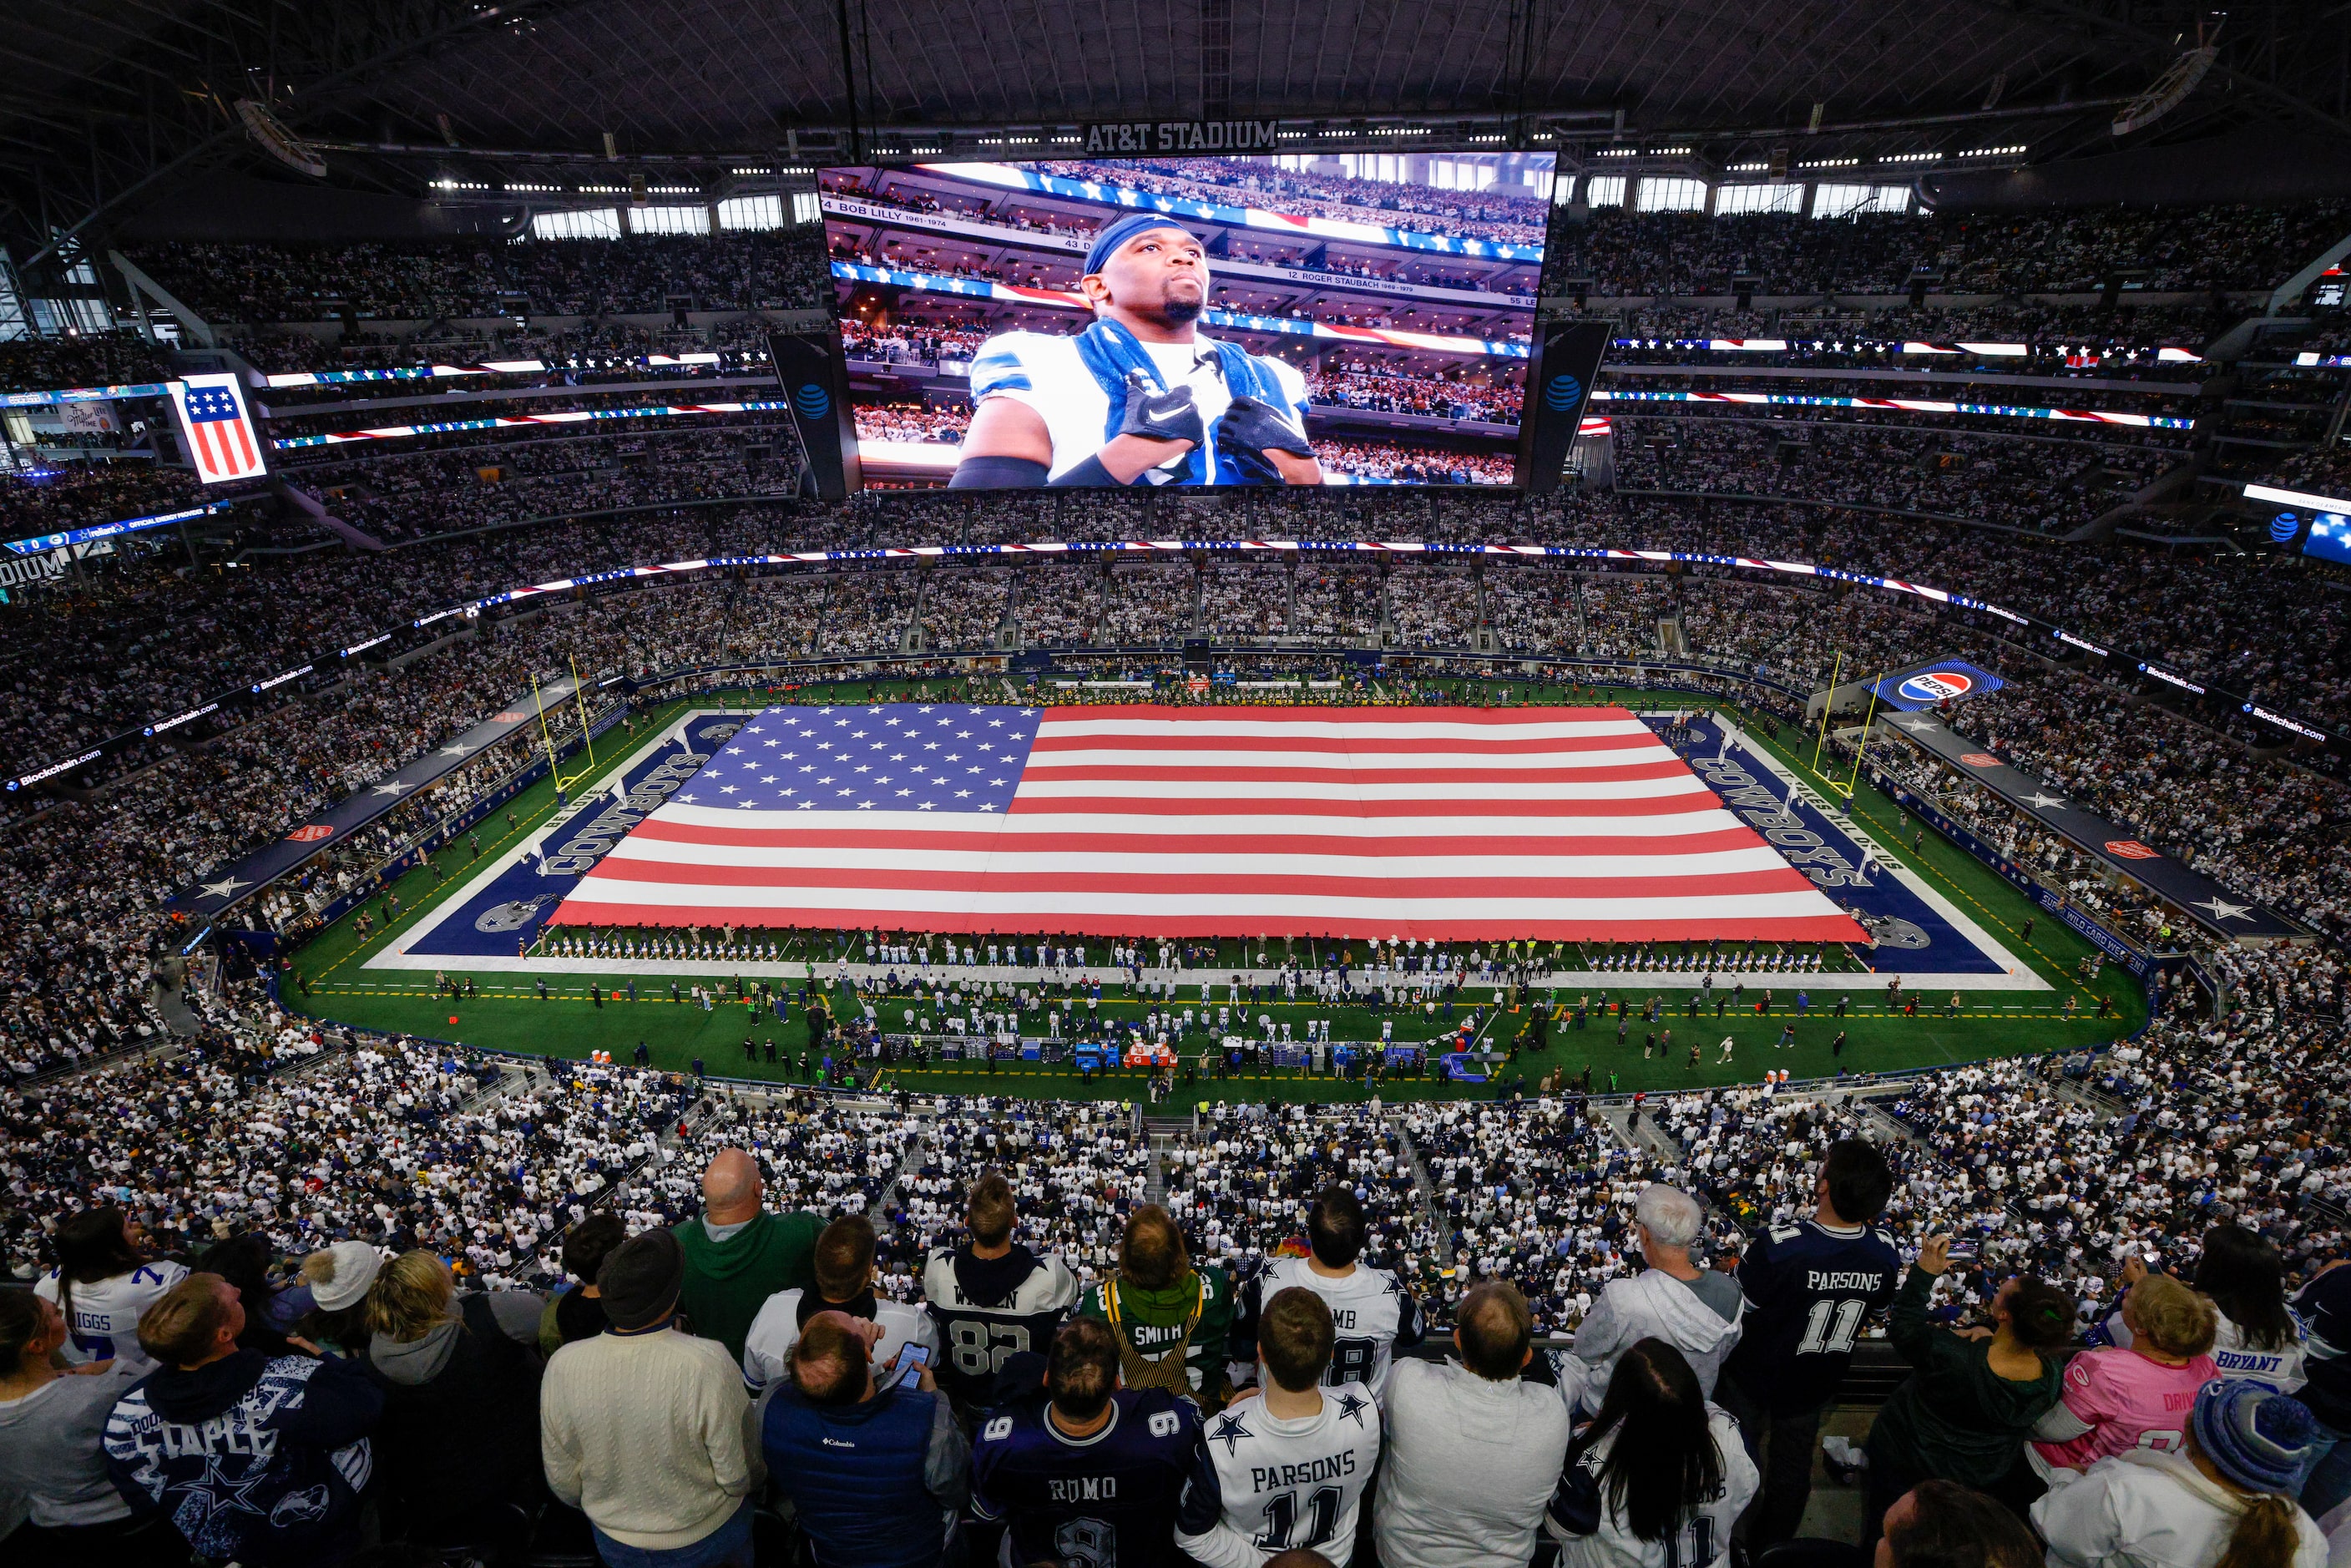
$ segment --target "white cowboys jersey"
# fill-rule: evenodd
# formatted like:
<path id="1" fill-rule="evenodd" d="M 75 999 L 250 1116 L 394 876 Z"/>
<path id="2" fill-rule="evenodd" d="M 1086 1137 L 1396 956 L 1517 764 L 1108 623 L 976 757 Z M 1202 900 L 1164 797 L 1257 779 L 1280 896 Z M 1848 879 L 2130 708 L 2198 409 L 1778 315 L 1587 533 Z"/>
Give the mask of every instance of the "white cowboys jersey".
<path id="1" fill-rule="evenodd" d="M 137 1340 L 137 1323 L 142 1312 L 190 1272 L 183 1263 L 156 1260 L 96 1281 L 72 1283 L 69 1288 L 70 1313 L 67 1327 L 70 1338 L 65 1351 L 68 1361 L 78 1364 L 112 1358 L 138 1367 L 154 1364 Z M 36 1294 L 55 1303 L 59 1302 L 61 1281 L 54 1269 L 37 1281 Z"/>
<path id="2" fill-rule="evenodd" d="M 1286 1257 L 1274 1260 L 1249 1284 L 1241 1307 L 1236 1359 L 1255 1339 L 1257 1319 L 1264 1302 L 1287 1287 L 1303 1287 L 1322 1298 L 1333 1316 L 1334 1340 L 1332 1362 L 1323 1380 L 1327 1386 L 1360 1381 L 1378 1398 L 1384 1397 L 1395 1347 L 1418 1345 L 1426 1334 L 1420 1306 L 1390 1270 L 1358 1263 L 1347 1276 L 1335 1278 L 1316 1274 L 1306 1258 Z"/>
<path id="3" fill-rule="evenodd" d="M 789 1379 L 789 1358 L 801 1333 L 798 1312 L 804 1291 L 793 1288 L 769 1296 L 746 1333 L 742 1367 L 747 1388 L 757 1396 L 769 1383 Z M 904 1346 L 911 1343 L 927 1348 L 934 1368 L 937 1364 L 939 1343 L 934 1324 L 921 1308 L 879 1299 L 873 1320 L 882 1326 L 883 1335 L 872 1349 L 869 1361 L 877 1377 L 898 1358 Z"/>
<path id="4" fill-rule="evenodd" d="M 1676 1529 L 1656 1542 L 1635 1537 L 1627 1520 L 1611 1508 L 1600 1485 L 1601 1471 L 1619 1433 L 1614 1430 L 1594 1442 L 1573 1448 L 1546 1517 L 1546 1531 L 1562 1547 L 1560 1568 L 1709 1568 L 1719 1562 L 1727 1563 L 1731 1526 L 1754 1497 L 1760 1479 L 1735 1421 L 1723 1409 L 1708 1405 L 1709 1430 L 1720 1456 L 1721 1484 L 1713 1496 L 1690 1510 Z"/>
<path id="5" fill-rule="evenodd" d="M 1110 397 L 1080 357 L 1075 337 L 1016 330 L 995 335 L 981 344 L 972 362 L 970 393 L 976 404 L 991 396 L 1004 396 L 1029 406 L 1044 419 L 1054 451 L 1048 476 L 1056 479 L 1105 445 Z M 1210 433 L 1210 450 L 1201 456 L 1213 476 L 1214 425 L 1232 403 L 1211 340 L 1202 335 L 1190 343 L 1141 344 L 1167 388 L 1189 385 L 1203 424 Z M 1271 376 L 1288 400 L 1290 424 L 1299 425 L 1309 398 L 1302 372 L 1280 359 L 1254 357 L 1259 369 Z"/>
<path id="6" fill-rule="evenodd" d="M 1205 1419 L 1199 1460 L 1179 1502 L 1176 1543 L 1207 1568 L 1255 1568 L 1286 1549 L 1311 1548 L 1337 1564 L 1351 1561 L 1364 1497 L 1379 1458 L 1382 1432 L 1379 1407 L 1366 1385 L 1353 1381 L 1322 1390 L 1321 1411 L 1311 1416 L 1279 1420 L 1267 1412 L 1262 1396 L 1244 1399 Z"/>

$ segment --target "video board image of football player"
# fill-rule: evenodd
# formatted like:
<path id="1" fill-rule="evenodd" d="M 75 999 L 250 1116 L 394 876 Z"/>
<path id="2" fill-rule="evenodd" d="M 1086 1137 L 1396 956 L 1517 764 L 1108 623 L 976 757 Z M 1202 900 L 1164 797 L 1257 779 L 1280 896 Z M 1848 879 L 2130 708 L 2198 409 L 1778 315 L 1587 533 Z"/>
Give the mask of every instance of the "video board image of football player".
<path id="1" fill-rule="evenodd" d="M 1304 433 L 1305 380 L 1297 368 L 1195 330 L 1210 292 L 1210 267 L 1202 242 L 1174 220 L 1157 214 L 1133 214 L 1102 227 L 1089 249 L 1079 286 L 1094 310 L 1094 323 L 1073 337 L 1019 330 L 998 333 L 979 345 L 969 371 L 975 411 L 951 484 L 956 487 L 1102 486 L 1134 485 L 1320 485 L 1324 478 Z"/>

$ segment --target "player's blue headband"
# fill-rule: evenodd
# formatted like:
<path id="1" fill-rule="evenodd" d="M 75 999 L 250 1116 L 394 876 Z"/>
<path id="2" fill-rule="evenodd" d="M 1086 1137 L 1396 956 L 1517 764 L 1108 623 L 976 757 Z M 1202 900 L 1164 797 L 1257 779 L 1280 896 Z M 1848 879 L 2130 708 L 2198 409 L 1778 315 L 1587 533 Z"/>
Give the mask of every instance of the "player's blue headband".
<path id="1" fill-rule="evenodd" d="M 1140 234 L 1156 229 L 1170 228 L 1193 235 L 1173 218 L 1158 214 L 1138 213 L 1121 217 L 1097 233 L 1088 251 L 1084 265 L 1084 275 L 1097 275 L 1110 257 L 1129 240 Z"/>

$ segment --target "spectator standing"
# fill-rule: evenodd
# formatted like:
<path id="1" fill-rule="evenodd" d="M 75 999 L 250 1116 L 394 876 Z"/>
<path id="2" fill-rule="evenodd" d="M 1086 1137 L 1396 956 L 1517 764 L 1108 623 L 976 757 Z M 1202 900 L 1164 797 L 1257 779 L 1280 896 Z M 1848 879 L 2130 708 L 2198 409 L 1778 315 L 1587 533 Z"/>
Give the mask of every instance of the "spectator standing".
<path id="1" fill-rule="evenodd" d="M 1762 1487 L 1749 1541 L 1758 1549 L 1794 1537 L 1810 1496 L 1813 1449 L 1823 1414 L 1850 1364 L 1854 1345 L 1866 1321 L 1891 1302 L 1901 1270 L 1900 1258 L 1890 1235 L 1871 1228 L 1891 1194 L 1891 1176 L 1882 1155 L 1866 1141 L 1846 1138 L 1830 1147 L 1815 1181 L 1815 1213 L 1805 1220 L 1768 1230 L 1740 1259 L 1738 1279 L 1745 1307 L 1740 1340 L 1724 1364 L 1718 1400 L 1739 1421 L 1749 1455 L 1762 1467 Z"/>
<path id="2" fill-rule="evenodd" d="M 109 1416 L 103 1441 L 110 1476 L 125 1495 L 170 1517 L 199 1556 L 267 1568 L 312 1568 L 339 1562 L 360 1548 L 360 1497 L 372 1478 L 373 1450 L 368 1436 L 381 1415 L 382 1397 L 354 1362 L 294 1354 L 273 1357 L 237 1345 L 246 1314 L 235 1289 L 217 1276 L 198 1273 L 183 1277 L 142 1313 L 138 1333 L 155 1370 L 123 1395 Z"/>
<path id="3" fill-rule="evenodd" d="M 536 1292 L 505 1291 L 456 1297 L 450 1268 L 431 1251 L 411 1250 L 385 1264 L 369 1295 L 369 1371 L 383 1395 L 383 1416 L 375 1437 L 381 1501 L 410 1539 L 437 1546 L 519 1547 L 528 1535 L 532 1506 L 538 1499 L 539 1368 L 524 1345 L 537 1337 L 541 1301 Z"/>
<path id="4" fill-rule="evenodd" d="M 2314 1422 L 2301 1402 L 2250 1380 L 2214 1380 L 2198 1393 L 2179 1449 L 2136 1448 L 2101 1459 L 2078 1479 L 2054 1489 L 2032 1505 L 2032 1520 L 2048 1542 L 2048 1568 L 2135 1568 L 2140 1564 L 2224 1564 L 2228 1568 L 2324 1568 L 2329 1558 L 2327 1538 L 2291 1496 L 2308 1466 Z"/>
<path id="5" fill-rule="evenodd" d="M 751 1568 L 750 1496 L 765 1478 L 751 1407 L 734 1361 L 716 1341 L 678 1332 L 675 1322 L 686 1263 L 675 1231 L 657 1229 L 631 1238 L 605 1258 L 597 1280 L 611 1327 L 605 1333 L 565 1346 L 548 1363 L 540 1399 L 540 1446 L 548 1483 L 559 1500 L 587 1513 L 607 1568 Z"/>
<path id="6" fill-rule="evenodd" d="M 1882 1406 L 1865 1446 L 1868 1483 L 1864 1525 L 1872 1541 L 1892 1502 L 1922 1480 L 1967 1479 L 1992 1488 L 2007 1478 L 2017 1462 L 2022 1441 L 2060 1395 L 2062 1368 L 2049 1354 L 2072 1339 L 2076 1313 L 2070 1298 L 2046 1282 L 2026 1275 L 2003 1284 L 1991 1304 L 1997 1329 L 1956 1332 L 1936 1325 L 1928 1312 L 1934 1283 L 1949 1269 L 1950 1236 L 1929 1237 L 1898 1291 L 1888 1315 L 1889 1338 L 1915 1369 Z"/>
<path id="7" fill-rule="evenodd" d="M 778 1382 L 762 1404 L 761 1439 L 768 1468 L 795 1508 L 820 1568 L 933 1568 L 943 1561 L 960 1510 L 968 1497 L 970 1453 L 961 1427 L 926 1366 L 918 1370 L 911 1386 L 894 1376 L 878 1383 L 872 1353 L 883 1332 L 879 1323 L 828 1310 L 810 1317 L 792 1347 L 789 1380 Z"/>
<path id="8" fill-rule="evenodd" d="M 542 1354 L 550 1356 L 562 1346 L 603 1332 L 609 1325 L 596 1281 L 603 1259 L 626 1239 L 626 1225 L 619 1215 L 601 1210 L 575 1224 L 565 1237 L 561 1252 L 562 1269 L 577 1284 L 549 1298 L 542 1314 L 537 1337 Z"/>
<path id="9" fill-rule="evenodd" d="M 150 1260 L 142 1253 L 141 1228 L 119 1207 L 103 1207 L 78 1212 L 58 1224 L 54 1245 L 58 1264 L 35 1284 L 36 1292 L 59 1305 L 68 1327 L 67 1360 L 80 1363 L 113 1358 L 143 1370 L 152 1365 L 137 1335 L 141 1314 L 189 1274 L 187 1267 L 176 1261 Z"/>
<path id="10" fill-rule="evenodd" d="M 939 1347 L 935 1325 L 921 1307 L 878 1300 L 872 1289 L 877 1239 L 871 1221 L 862 1213 L 837 1217 L 820 1234 L 814 1251 L 815 1290 L 787 1290 L 768 1298 L 747 1332 L 742 1363 L 745 1384 L 754 1396 L 786 1374 L 792 1349 L 807 1322 L 822 1312 L 833 1312 L 880 1326 L 882 1338 L 869 1348 L 875 1364 L 895 1368 L 906 1345 L 917 1346 L 928 1364 L 937 1363 Z"/>
<path id="11" fill-rule="evenodd" d="M 1729 1415 L 1704 1399 L 1695 1369 L 1678 1350 L 1664 1340 L 1645 1336 L 1615 1360 L 1599 1414 L 1572 1448 L 1546 1515 L 1546 1531 L 1562 1545 L 1561 1568 L 1705 1568 L 1729 1551 L 1730 1527 L 1755 1494 L 1759 1478 Z"/>
<path id="12" fill-rule="evenodd" d="M 2198 1293 L 2210 1301 L 2218 1315 L 2210 1356 L 2222 1376 L 2256 1378 L 2284 1393 L 2296 1393 L 2304 1383 L 2307 1349 L 2303 1325 L 2284 1299 L 2283 1261 L 2274 1244 L 2258 1233 L 2232 1222 L 2211 1227 L 2203 1236 L 2192 1284 Z M 2102 1331 L 2106 1342 L 2128 1349 L 2136 1340 L 2119 1308 L 2106 1319 Z M 2134 1255 L 2124 1263 L 2120 1280 L 2126 1289 L 2135 1287 L 2149 1272 L 2144 1259 Z"/>
<path id="13" fill-rule="evenodd" d="M 2324 1517 L 2351 1496 L 2351 1270 L 2339 1262 L 2323 1269 L 2297 1295 L 2294 1304 L 2307 1330 L 2306 1382 L 2298 1396 L 2317 1422 L 2311 1445 L 2314 1457 L 2300 1495 L 2301 1506 L 2314 1517 Z"/>
<path id="14" fill-rule="evenodd" d="M 1732 1276 L 1694 1265 L 1688 1249 L 1698 1234 L 1703 1214 L 1688 1193 L 1654 1182 L 1642 1190 L 1635 1206 L 1635 1239 L 1648 1267 L 1638 1275 L 1609 1281 L 1579 1328 L 1562 1372 L 1561 1389 L 1570 1406 L 1593 1415 L 1605 1396 L 1616 1357 L 1642 1338 L 1657 1337 L 1679 1350 L 1698 1379 L 1701 1396 L 1709 1397 L 1722 1364 L 1740 1336 L 1741 1289 Z"/>
<path id="15" fill-rule="evenodd" d="M 1321 1295 L 1332 1311 L 1337 1336 L 1327 1383 L 1363 1382 L 1377 1398 L 1384 1397 L 1395 1347 L 1418 1345 L 1426 1335 L 1420 1307 L 1392 1271 L 1359 1263 L 1366 1240 L 1364 1207 L 1352 1190 L 1335 1186 L 1322 1191 L 1309 1207 L 1306 1225 L 1310 1251 L 1306 1258 L 1274 1258 L 1240 1290 L 1231 1338 L 1234 1361 L 1255 1358 L 1257 1322 L 1262 1301 L 1293 1285 Z"/>
<path id="16" fill-rule="evenodd" d="M 1379 1459 L 1382 1433 L 1378 1406 L 1361 1382 L 1322 1388 L 1336 1337 L 1329 1307 L 1315 1292 L 1293 1285 L 1270 1297 L 1259 1317 L 1259 1384 L 1204 1424 L 1204 1442 L 1177 1511 L 1176 1544 L 1206 1568 L 1260 1568 L 1270 1557 L 1287 1549 L 1310 1547 L 1342 1563 L 1352 1558 L 1363 1497 Z"/>
<path id="17" fill-rule="evenodd" d="M 1013 1356 L 1040 1352 L 1050 1343 L 1081 1292 L 1074 1275 L 1058 1253 L 1041 1257 L 1011 1238 L 1018 1213 L 1010 1184 L 999 1171 L 989 1170 L 972 1185 L 967 1197 L 966 1224 L 970 1239 L 961 1246 L 931 1251 L 922 1274 L 923 1294 L 943 1345 L 944 1358 L 935 1365 L 935 1381 L 957 1403 L 970 1408 L 992 1402 L 997 1376 Z"/>
<path id="18" fill-rule="evenodd" d="M 2085 1350 L 2066 1364 L 2061 1398 L 2038 1421 L 2026 1454 L 2036 1473 L 2051 1482 L 2070 1479 L 2098 1460 L 2140 1446 L 2174 1449 L 2180 1445 L 2181 1416 L 2193 1406 L 2197 1390 L 2220 1374 L 2209 1354 L 2218 1319 L 2213 1304 L 2168 1275 L 2145 1275 L 2130 1287 L 2121 1311 L 2133 1344 Z"/>
<path id="19" fill-rule="evenodd" d="M 1043 1392 L 1019 1396 L 987 1415 L 973 1450 L 972 1511 L 981 1529 L 972 1542 L 972 1561 L 997 1562 L 996 1532 L 1008 1536 L 1010 1561 L 1021 1563 L 1082 1560 L 1137 1568 L 1186 1568 L 1189 1561 L 1176 1548 L 1172 1522 L 1200 1444 L 1200 1421 L 1193 1401 L 1165 1389 L 1129 1390 L 1119 1387 L 1120 1344 L 1105 1322 L 1082 1317 L 1063 1324 L 1049 1343 Z"/>
<path id="20" fill-rule="evenodd" d="M 1182 1234 L 1164 1207 L 1146 1203 L 1131 1214 L 1123 1232 L 1119 1266 L 1113 1277 L 1088 1290 L 1079 1302 L 1078 1314 L 1105 1319 L 1120 1341 L 1122 1381 L 1128 1387 L 1158 1387 L 1192 1395 L 1207 1411 L 1221 1406 L 1227 1381 L 1224 1366 L 1234 1297 L 1228 1275 L 1220 1267 L 1192 1265 Z"/>
<path id="21" fill-rule="evenodd" d="M 685 1258 L 684 1283 L 678 1305 L 692 1333 L 724 1343 L 731 1359 L 740 1362 L 748 1328 L 768 1299 L 778 1291 L 814 1286 L 813 1252 L 823 1222 L 813 1213 L 770 1214 L 762 1207 L 763 1186 L 758 1164 L 747 1152 L 731 1148 L 722 1150 L 710 1160 L 702 1182 L 704 1214 L 674 1227 Z"/>
<path id="22" fill-rule="evenodd" d="M 61 1370 L 53 1360 L 67 1340 L 64 1319 L 55 1303 L 30 1291 L 0 1290 L 0 1495 L 21 1495 L 29 1504 L 28 1522 L 7 1539 L 12 1560 L 28 1568 L 57 1568 L 99 1563 L 145 1568 L 185 1562 L 186 1543 L 165 1517 L 153 1511 L 138 1518 L 109 1476 L 101 1437 L 112 1407 L 144 1373 L 115 1358 Z"/>
<path id="23" fill-rule="evenodd" d="M 1521 1378 L 1533 1355 L 1531 1310 L 1515 1285 L 1490 1281 L 1472 1288 L 1458 1310 L 1453 1339 L 1461 1362 L 1404 1360 L 1394 1364 L 1385 1396 L 1385 1451 L 1372 1521 L 1379 1558 L 1384 1563 L 1428 1568 L 1520 1568 L 1533 1554 L 1544 1511 L 1561 1474 L 1570 1437 L 1570 1414 L 1551 1388 Z"/>

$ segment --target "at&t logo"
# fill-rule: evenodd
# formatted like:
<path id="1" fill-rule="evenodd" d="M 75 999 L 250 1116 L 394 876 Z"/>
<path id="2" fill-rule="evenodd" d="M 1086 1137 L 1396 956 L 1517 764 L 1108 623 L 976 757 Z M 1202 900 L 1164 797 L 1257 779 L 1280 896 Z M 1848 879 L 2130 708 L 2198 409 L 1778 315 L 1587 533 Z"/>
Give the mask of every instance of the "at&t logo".
<path id="1" fill-rule="evenodd" d="M 1580 380 L 1572 373 L 1561 372 L 1549 379 L 1545 383 L 1542 394 L 1545 406 L 1553 412 L 1563 413 L 1573 410 L 1583 394 L 1583 387 Z"/>
<path id="2" fill-rule="evenodd" d="M 831 411 L 832 405 L 830 396 L 823 387 L 814 382 L 808 382 L 801 385 L 793 392 L 791 400 L 795 410 L 804 417 L 811 420 L 821 418 Z"/>

